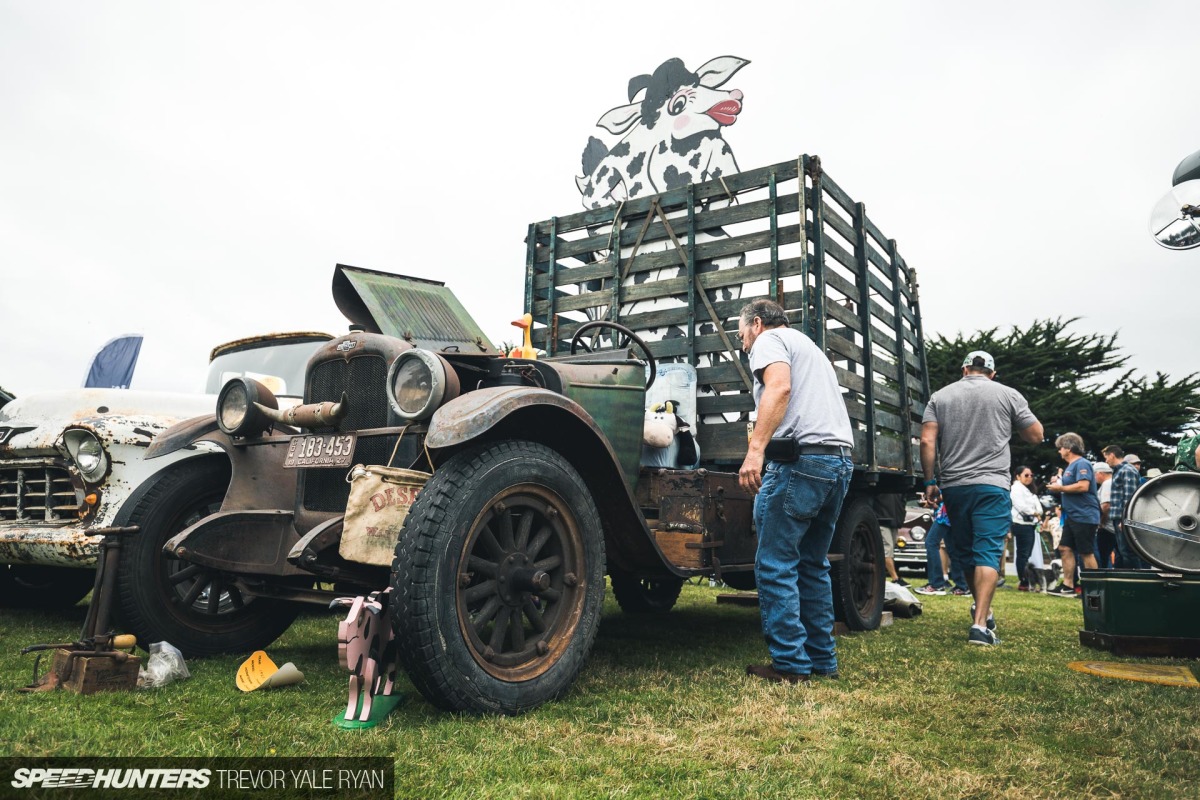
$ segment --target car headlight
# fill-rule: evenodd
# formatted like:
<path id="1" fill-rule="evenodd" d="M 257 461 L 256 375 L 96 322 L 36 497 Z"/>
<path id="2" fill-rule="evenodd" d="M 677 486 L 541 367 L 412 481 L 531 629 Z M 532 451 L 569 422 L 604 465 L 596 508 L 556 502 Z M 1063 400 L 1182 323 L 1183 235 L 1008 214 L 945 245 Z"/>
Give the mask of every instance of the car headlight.
<path id="1" fill-rule="evenodd" d="M 922 541 L 927 533 L 926 529 L 919 525 L 917 525 L 910 528 L 910 535 L 913 541 Z"/>
<path id="2" fill-rule="evenodd" d="M 254 379 L 242 376 L 228 381 L 222 388 L 218 396 L 216 415 L 219 428 L 228 435 L 238 437 L 256 436 L 271 427 L 273 421 L 259 406 L 277 411 L 278 402 L 274 395 L 265 386 Z"/>
<path id="3" fill-rule="evenodd" d="M 73 428 L 66 431 L 63 437 L 63 442 L 70 457 L 85 479 L 91 483 L 99 482 L 104 476 L 108 467 L 108 458 L 103 446 L 95 434 L 88 430 L 79 428 Z"/>
<path id="4" fill-rule="evenodd" d="M 443 403 L 458 397 L 460 386 L 456 372 L 440 355 L 420 349 L 410 349 L 400 354 L 389 368 L 387 382 L 391 407 L 398 416 L 407 422 L 426 421 Z"/>

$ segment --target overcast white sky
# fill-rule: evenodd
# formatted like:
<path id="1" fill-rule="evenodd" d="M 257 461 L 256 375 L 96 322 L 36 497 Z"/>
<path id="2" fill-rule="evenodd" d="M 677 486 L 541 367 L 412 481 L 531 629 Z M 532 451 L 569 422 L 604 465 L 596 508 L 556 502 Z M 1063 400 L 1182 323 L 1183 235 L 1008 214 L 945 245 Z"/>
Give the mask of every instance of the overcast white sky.
<path id="1" fill-rule="evenodd" d="M 1049 316 L 1082 316 L 1079 332 L 1117 330 L 1137 369 L 1180 376 L 1200 369 L 1194 306 L 1200 284 L 1200 251 L 1166 252 L 1147 234 L 1147 218 L 1179 161 L 1200 148 L 1200 111 L 1189 39 L 1196 6 L 1182 2 L 626 3 L 153 2 L 0 0 L 0 384 L 18 394 L 80 385 L 94 350 L 118 333 L 140 332 L 146 337 L 133 385 L 141 389 L 199 390 L 211 346 L 252 333 L 295 329 L 346 330 L 328 292 L 335 262 L 444 280 L 495 342 L 516 337 L 508 323 L 523 311 L 524 237 L 528 223 L 579 210 L 580 154 L 601 113 L 624 102 L 627 80 L 677 55 L 692 69 L 720 54 L 751 60 L 726 87 L 744 92 L 745 110 L 725 134 L 743 170 L 811 154 L 870 214 L 919 274 L 926 334 L 1021 324 Z"/>

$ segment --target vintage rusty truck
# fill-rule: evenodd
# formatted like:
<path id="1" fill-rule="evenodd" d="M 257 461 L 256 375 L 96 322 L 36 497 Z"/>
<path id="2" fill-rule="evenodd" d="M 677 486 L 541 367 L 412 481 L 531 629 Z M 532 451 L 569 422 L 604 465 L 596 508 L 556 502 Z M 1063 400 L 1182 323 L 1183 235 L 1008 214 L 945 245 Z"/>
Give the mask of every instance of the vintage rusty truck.
<path id="1" fill-rule="evenodd" d="M 184 530 L 165 546 L 204 587 L 212 612 L 202 624 L 162 632 L 190 654 L 265 646 L 287 616 L 280 602 L 317 601 L 391 587 L 388 609 L 397 654 L 416 687 L 438 707 L 471 712 L 521 713 L 564 692 L 580 670 L 596 632 L 608 573 L 616 600 L 625 611 L 667 611 L 690 576 L 714 576 L 735 587 L 752 588 L 756 544 L 751 498 L 737 484 L 753 403 L 746 363 L 734 340 L 738 310 L 752 297 L 771 296 L 790 310 L 794 325 L 824 347 L 837 372 L 854 426 L 856 471 L 830 553 L 838 615 L 852 630 L 872 629 L 880 624 L 884 574 L 873 495 L 915 490 L 917 424 L 929 392 L 915 275 L 858 204 L 824 174 L 816 157 L 802 158 L 624 203 L 532 224 L 527 235 L 525 302 L 537 359 L 498 353 L 443 284 L 340 265 L 334 271 L 333 294 L 353 330 L 323 345 L 308 363 L 303 406 L 279 413 L 264 387 L 242 378 L 223 388 L 215 413 L 180 425 L 156 437 L 151 456 L 164 456 L 185 447 L 217 445 L 227 454 L 233 477 L 221 511 Z M 429 474 L 399 532 L 390 564 L 349 561 L 339 553 L 352 464 L 389 464 Z M 643 416 L 654 399 L 673 400 L 698 449 L 683 459 L 643 450 Z"/>

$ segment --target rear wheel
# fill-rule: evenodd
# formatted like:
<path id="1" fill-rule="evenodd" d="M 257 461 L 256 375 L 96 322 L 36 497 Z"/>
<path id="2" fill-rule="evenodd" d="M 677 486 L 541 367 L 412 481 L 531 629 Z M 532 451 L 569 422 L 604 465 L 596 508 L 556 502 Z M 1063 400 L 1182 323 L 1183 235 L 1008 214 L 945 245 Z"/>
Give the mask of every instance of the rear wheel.
<path id="1" fill-rule="evenodd" d="M 95 575 L 94 569 L 12 564 L 0 564 L 0 608 L 28 608 L 51 609 L 68 608 L 78 603 L 93 587 Z"/>
<path id="2" fill-rule="evenodd" d="M 867 499 L 856 498 L 843 507 L 830 548 L 830 554 L 842 554 L 842 558 L 831 563 L 831 576 L 835 614 L 850 630 L 861 631 L 878 629 L 882 618 L 885 574 L 881 534 L 878 521 Z"/>
<path id="3" fill-rule="evenodd" d="M 729 587 L 739 591 L 753 591 L 757 588 L 756 584 L 755 573 L 752 571 L 728 572 L 722 573 L 721 580 Z"/>
<path id="4" fill-rule="evenodd" d="M 168 641 L 189 657 L 228 652 L 247 652 L 267 646 L 286 630 L 299 611 L 296 606 L 279 601 L 245 596 L 230 579 L 206 568 L 165 556 L 162 549 L 168 539 L 219 509 L 230 481 L 227 465 L 199 462 L 185 465 L 159 476 L 137 503 L 128 524 L 140 526 L 140 532 L 122 539 L 118 578 L 118 609 L 123 622 L 144 648 L 157 641 Z"/>
<path id="5" fill-rule="evenodd" d="M 617 572 L 611 572 L 610 578 L 614 596 L 622 610 L 627 613 L 665 613 L 675 605 L 682 589 L 683 579 L 672 577 L 641 578 Z"/>
<path id="6" fill-rule="evenodd" d="M 433 704 L 444 709 L 474 713 L 523 713 L 563 694 L 574 681 L 588 655 L 598 627 L 604 592 L 604 545 L 595 505 L 581 477 L 561 455 L 537 443 L 509 440 L 457 453 L 438 469 L 422 489 L 405 522 L 398 542 L 392 577 L 398 652 L 413 684 Z"/>

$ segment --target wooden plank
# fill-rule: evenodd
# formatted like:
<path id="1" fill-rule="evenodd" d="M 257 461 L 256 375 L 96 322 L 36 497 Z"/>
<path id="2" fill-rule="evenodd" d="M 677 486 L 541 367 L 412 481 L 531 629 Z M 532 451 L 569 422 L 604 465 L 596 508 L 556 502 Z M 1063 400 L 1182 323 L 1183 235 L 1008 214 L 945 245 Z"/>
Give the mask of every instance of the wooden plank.
<path id="1" fill-rule="evenodd" d="M 854 216 L 854 211 L 855 203 L 842 188 L 826 175 L 823 178 L 823 189 L 845 212 L 847 216 Z"/>
<path id="2" fill-rule="evenodd" d="M 705 536 L 701 533 L 654 530 L 655 539 L 662 553 L 667 560 L 678 567 L 690 569 L 698 569 L 707 566 L 706 561 L 707 549 L 701 548 L 688 547 L 689 544 L 699 544 L 703 542 Z"/>
<path id="3" fill-rule="evenodd" d="M 694 195 L 697 200 L 725 199 L 727 188 L 736 195 L 766 187 L 771 172 L 775 171 L 779 182 L 796 178 L 796 162 L 788 161 L 777 164 L 724 176 L 724 182 L 716 179 L 694 185 Z M 688 192 L 686 187 L 669 191 L 655 196 L 641 197 L 625 201 L 622 216 L 632 216 L 648 213 L 652 202 L 657 198 L 663 208 L 669 212 L 683 206 L 687 201 Z M 598 209 L 592 209 L 561 217 L 560 222 L 563 229 L 575 229 L 603 225 L 612 221 L 619 205 L 614 203 Z M 538 223 L 539 232 L 548 223 Z"/>
<path id="4" fill-rule="evenodd" d="M 861 333 L 861 323 L 859 317 L 852 311 L 846 308 L 839 303 L 830 301 L 826 298 L 825 307 L 826 315 L 831 318 L 857 333 Z"/>
<path id="5" fill-rule="evenodd" d="M 702 416 L 709 414 L 721 414 L 729 412 L 747 412 L 756 410 L 752 395 L 748 392 L 743 396 L 731 395 L 706 395 L 697 397 L 697 413 Z"/>
<path id="6" fill-rule="evenodd" d="M 710 233 L 731 226 L 758 220 L 768 225 L 772 208 L 778 213 L 793 213 L 799 206 L 799 198 L 794 194 L 781 196 L 774 206 L 769 199 L 755 200 L 735 205 L 696 211 L 696 230 Z M 611 249 L 614 240 L 611 223 L 594 228 L 595 233 L 582 229 L 587 235 L 574 239 L 564 239 L 560 230 L 560 241 L 556 249 L 560 259 L 571 257 L 589 261 L 598 259 L 597 253 Z M 624 223 L 618 234 L 621 249 L 631 248 L 641 235 L 644 242 L 664 241 L 669 237 L 661 220 L 652 221 L 642 233 L 643 214 L 633 215 L 627 208 L 621 212 Z M 667 215 L 673 227 L 686 218 L 686 213 L 676 211 L 677 216 Z M 544 261 L 547 256 L 543 252 L 539 261 Z"/>

